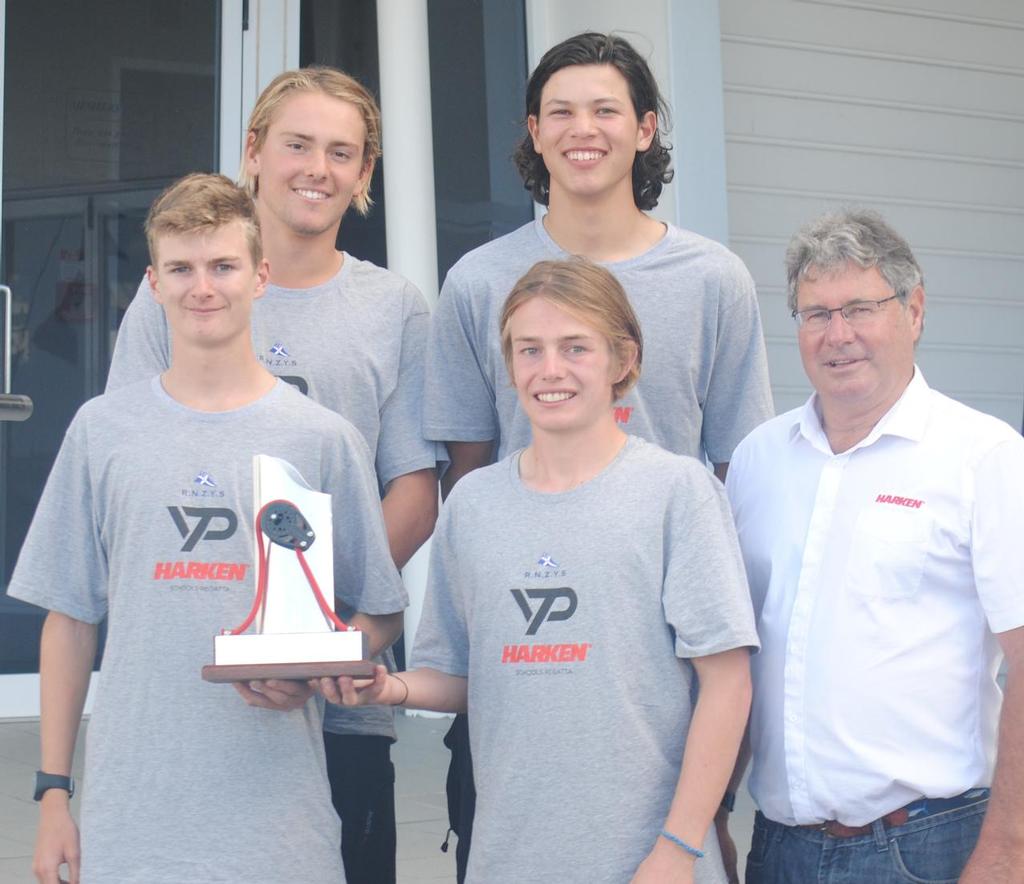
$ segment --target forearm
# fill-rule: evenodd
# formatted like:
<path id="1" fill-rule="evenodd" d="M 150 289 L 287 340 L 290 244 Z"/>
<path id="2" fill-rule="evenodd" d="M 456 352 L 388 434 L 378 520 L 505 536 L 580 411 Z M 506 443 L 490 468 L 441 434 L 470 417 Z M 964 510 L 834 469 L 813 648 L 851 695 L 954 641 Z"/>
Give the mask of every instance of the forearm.
<path id="1" fill-rule="evenodd" d="M 377 657 L 393 644 L 402 633 L 404 621 L 404 612 L 397 612 L 392 614 L 382 615 L 372 615 L 357 613 L 348 618 L 348 624 L 364 632 L 367 639 L 367 653 L 369 658 Z"/>
<path id="2" fill-rule="evenodd" d="M 52 611 L 46 618 L 42 632 L 40 656 L 41 742 L 41 769 L 48 773 L 70 775 L 74 749 L 96 651 L 98 630 L 96 624 L 88 624 Z"/>
<path id="3" fill-rule="evenodd" d="M 749 721 L 744 730 L 736 761 L 725 790 L 735 796 L 739 789 L 751 757 Z M 720 835 L 723 827 L 727 828 L 730 812 L 725 806 L 720 806 L 716 811 L 714 819 Z"/>
<path id="4" fill-rule="evenodd" d="M 388 679 L 388 703 L 392 705 L 401 705 L 405 707 L 441 712 L 457 713 L 466 711 L 467 701 L 467 679 L 428 668 L 424 668 L 393 674 Z M 409 692 L 403 697 L 406 686 Z"/>
<path id="5" fill-rule="evenodd" d="M 361 680 L 357 682 L 347 677 L 317 679 L 315 685 L 316 689 L 330 702 L 347 706 L 388 705 L 444 712 L 465 712 L 467 703 L 467 678 L 451 675 L 429 668 L 424 668 L 396 673 L 388 673 L 384 666 L 378 665 L 372 681 Z"/>
<path id="6" fill-rule="evenodd" d="M 382 502 L 383 512 L 390 550 L 397 568 L 401 569 L 430 536 L 437 518 L 438 504 L 438 483 L 434 469 L 424 469 L 397 477 L 389 484 Z"/>
<path id="7" fill-rule="evenodd" d="M 1024 817 L 1021 813 L 1021 796 L 1024 791 L 1024 661 L 1010 659 L 999 729 L 997 760 L 989 805 L 976 848 L 964 873 L 963 881 L 986 883 L 1019 881 L 1024 862 Z"/>
<path id="8" fill-rule="evenodd" d="M 736 770 L 736 759 L 746 724 L 751 696 L 749 668 L 749 652 L 743 647 L 720 654 L 712 670 L 698 668 L 700 690 L 687 739 L 678 783 L 665 824 L 666 829 L 692 846 L 698 847 L 702 844 L 725 790 Z M 697 659 L 694 666 L 701 667 L 701 662 Z"/>
<path id="9" fill-rule="evenodd" d="M 749 723 L 744 729 L 738 752 L 737 759 L 727 785 L 727 791 L 735 794 L 738 790 L 745 774 L 751 758 L 751 751 Z"/>
<path id="10" fill-rule="evenodd" d="M 473 470 L 491 464 L 493 457 L 493 440 L 483 442 L 447 442 L 446 446 L 449 454 L 450 464 L 441 481 L 441 487 L 442 499 L 446 499 L 457 481 Z"/>

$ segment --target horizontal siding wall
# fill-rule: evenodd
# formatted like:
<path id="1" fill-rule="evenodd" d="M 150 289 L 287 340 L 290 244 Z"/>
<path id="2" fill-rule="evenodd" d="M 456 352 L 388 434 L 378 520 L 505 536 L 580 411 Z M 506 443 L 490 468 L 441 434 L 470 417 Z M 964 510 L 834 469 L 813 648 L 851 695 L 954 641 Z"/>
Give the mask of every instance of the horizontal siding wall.
<path id="1" fill-rule="evenodd" d="M 877 208 L 910 242 L 924 270 L 928 297 L 926 327 L 917 358 L 933 387 L 1021 428 L 1024 400 L 1024 4 L 1018 0 L 876 0 L 720 0 L 730 238 L 732 248 L 744 258 L 758 283 L 777 409 L 781 411 L 803 402 L 810 390 L 800 364 L 793 324 L 785 307 L 784 248 L 794 229 L 827 208 L 849 203 Z"/>

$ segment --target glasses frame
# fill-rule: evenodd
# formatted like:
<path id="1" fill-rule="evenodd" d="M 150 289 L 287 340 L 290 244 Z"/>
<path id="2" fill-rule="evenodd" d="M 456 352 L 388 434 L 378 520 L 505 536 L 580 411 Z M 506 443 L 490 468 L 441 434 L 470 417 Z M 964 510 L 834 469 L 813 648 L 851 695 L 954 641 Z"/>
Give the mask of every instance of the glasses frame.
<path id="1" fill-rule="evenodd" d="M 809 314 L 827 314 L 826 324 L 816 331 L 824 332 L 830 325 L 833 314 L 840 313 L 848 324 L 855 325 L 847 314 L 847 310 L 866 304 L 873 304 L 879 307 L 888 302 L 902 297 L 901 293 L 896 293 L 885 298 L 879 299 L 860 299 L 852 301 L 840 307 L 830 309 L 817 307 L 799 311 L 794 309 L 790 314 L 797 323 L 798 331 L 807 329 L 806 323 Z M 872 316 L 880 311 L 875 311 Z"/>

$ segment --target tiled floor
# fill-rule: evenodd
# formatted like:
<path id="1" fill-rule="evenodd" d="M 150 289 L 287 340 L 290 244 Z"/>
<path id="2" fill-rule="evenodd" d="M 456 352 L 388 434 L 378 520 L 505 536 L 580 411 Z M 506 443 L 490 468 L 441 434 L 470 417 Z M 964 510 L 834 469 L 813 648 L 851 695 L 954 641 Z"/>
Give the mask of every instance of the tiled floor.
<path id="1" fill-rule="evenodd" d="M 393 750 L 397 781 L 398 853 L 398 884 L 455 881 L 454 836 L 448 854 L 438 850 L 448 828 L 444 790 L 448 753 L 441 743 L 448 726 L 448 719 L 399 716 L 398 723 L 399 741 Z M 38 722 L 0 721 L 0 884 L 31 884 L 34 880 L 30 870 L 37 816 L 36 805 L 30 799 L 35 771 L 38 765 Z M 735 834 L 744 854 L 749 843 L 752 812 L 746 792 L 737 805 Z M 76 774 L 80 773 L 81 755 L 76 755 Z M 85 744 L 80 736 L 79 747 Z"/>

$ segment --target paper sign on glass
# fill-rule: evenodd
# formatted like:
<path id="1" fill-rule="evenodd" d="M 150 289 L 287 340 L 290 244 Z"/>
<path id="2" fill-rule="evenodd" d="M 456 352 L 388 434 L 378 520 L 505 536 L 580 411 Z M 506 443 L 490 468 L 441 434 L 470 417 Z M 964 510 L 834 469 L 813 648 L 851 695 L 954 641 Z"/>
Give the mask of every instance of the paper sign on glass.
<path id="1" fill-rule="evenodd" d="M 214 638 L 214 664 L 203 667 L 202 678 L 214 682 L 275 678 L 303 679 L 338 675 L 373 676 L 374 664 L 366 659 L 365 634 L 343 623 L 333 611 L 334 570 L 331 495 L 311 489 L 293 465 L 281 459 L 263 455 L 254 456 L 254 522 L 256 557 L 256 586 L 254 603 L 245 621 L 235 629 L 226 629 Z"/>

